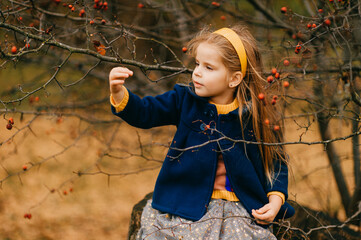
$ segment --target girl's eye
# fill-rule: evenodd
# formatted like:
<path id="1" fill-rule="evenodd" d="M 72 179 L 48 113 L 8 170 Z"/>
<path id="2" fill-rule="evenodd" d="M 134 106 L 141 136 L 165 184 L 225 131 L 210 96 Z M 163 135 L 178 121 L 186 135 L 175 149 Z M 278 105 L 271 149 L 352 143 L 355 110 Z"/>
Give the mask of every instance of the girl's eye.
<path id="1" fill-rule="evenodd" d="M 213 70 L 213 68 L 209 66 L 207 66 L 208 71 L 209 70 Z"/>

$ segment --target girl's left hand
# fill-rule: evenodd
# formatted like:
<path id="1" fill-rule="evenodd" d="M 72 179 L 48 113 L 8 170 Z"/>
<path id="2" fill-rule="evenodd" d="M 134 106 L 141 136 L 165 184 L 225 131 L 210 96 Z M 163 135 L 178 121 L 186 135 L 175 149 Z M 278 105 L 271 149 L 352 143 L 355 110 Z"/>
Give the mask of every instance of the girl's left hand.
<path id="1" fill-rule="evenodd" d="M 252 214 L 253 216 L 256 220 L 258 224 L 261 224 L 266 225 L 272 223 L 280 209 L 282 205 L 282 199 L 279 197 L 275 195 L 271 195 L 269 198 L 270 202 L 262 207 L 262 208 L 256 210 L 252 209 Z"/>

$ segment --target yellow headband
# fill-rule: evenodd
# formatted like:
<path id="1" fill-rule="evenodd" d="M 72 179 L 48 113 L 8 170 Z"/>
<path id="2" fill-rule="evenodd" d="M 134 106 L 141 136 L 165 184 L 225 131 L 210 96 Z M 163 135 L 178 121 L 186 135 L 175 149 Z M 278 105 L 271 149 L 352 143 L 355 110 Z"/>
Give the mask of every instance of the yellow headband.
<path id="1" fill-rule="evenodd" d="M 243 77 L 245 77 L 247 65 L 247 58 L 244 46 L 241 39 L 239 37 L 232 29 L 228 28 L 223 28 L 213 32 L 220 35 L 221 35 L 227 39 L 232 45 L 236 51 L 240 60 Z"/>

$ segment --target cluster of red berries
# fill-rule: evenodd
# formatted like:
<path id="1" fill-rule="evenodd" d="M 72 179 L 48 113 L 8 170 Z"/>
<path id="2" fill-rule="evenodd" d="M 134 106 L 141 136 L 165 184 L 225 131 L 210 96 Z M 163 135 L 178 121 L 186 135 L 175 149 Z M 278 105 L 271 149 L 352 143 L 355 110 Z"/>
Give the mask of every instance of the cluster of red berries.
<path id="1" fill-rule="evenodd" d="M 8 125 L 7 123 L 6 128 L 9 130 L 11 130 L 14 124 L 14 121 L 12 117 L 10 117 L 8 121 Z"/>
<path id="2" fill-rule="evenodd" d="M 29 102 L 31 105 L 34 101 L 37 102 L 40 100 L 39 96 L 35 96 L 34 98 L 34 96 L 30 96 L 29 98 Z"/>
<path id="3" fill-rule="evenodd" d="M 212 6 L 216 7 L 220 7 L 220 3 L 214 1 L 210 4 L 212 4 Z"/>
<path id="4" fill-rule="evenodd" d="M 64 195 L 67 195 L 68 193 L 67 189 L 66 191 L 65 189 L 63 192 Z M 69 191 L 71 194 L 73 192 L 73 188 L 70 188 Z"/>
<path id="5" fill-rule="evenodd" d="M 99 0 L 94 0 L 94 4 L 93 8 L 96 9 L 101 10 L 105 10 L 105 12 L 108 8 L 108 3 L 106 1 L 102 2 Z"/>
<path id="6" fill-rule="evenodd" d="M 273 130 L 275 131 L 279 131 L 280 130 L 280 126 L 278 125 L 274 125 Z M 268 126 L 270 123 L 269 119 L 267 117 L 264 121 L 264 125 L 265 124 Z"/>
<path id="7" fill-rule="evenodd" d="M 32 218 L 32 214 L 30 213 L 26 213 L 25 215 L 24 213 L 24 218 L 26 218 L 30 220 Z"/>
<path id="8" fill-rule="evenodd" d="M 302 47 L 300 43 L 298 44 L 297 45 L 295 49 L 295 53 L 298 54 L 300 51 Z"/>
<path id="9" fill-rule="evenodd" d="M 275 105 L 277 101 L 278 97 L 277 95 L 274 95 L 271 102 L 272 105 Z"/>
<path id="10" fill-rule="evenodd" d="M 79 17 L 84 17 L 85 13 L 85 10 L 83 9 L 82 8 L 79 12 Z"/>
<path id="11" fill-rule="evenodd" d="M 75 7 L 74 6 L 70 4 L 68 5 L 66 3 L 65 2 L 63 6 L 65 6 L 63 7 L 68 6 L 68 8 L 73 12 L 75 11 Z"/>

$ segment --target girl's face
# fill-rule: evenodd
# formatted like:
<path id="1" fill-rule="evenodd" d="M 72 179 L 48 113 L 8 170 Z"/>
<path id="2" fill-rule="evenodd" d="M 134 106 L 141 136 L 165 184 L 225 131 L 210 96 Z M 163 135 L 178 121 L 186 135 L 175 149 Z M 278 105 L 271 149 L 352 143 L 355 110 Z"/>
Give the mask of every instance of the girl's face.
<path id="1" fill-rule="evenodd" d="M 205 42 L 201 42 L 196 50 L 196 54 L 195 59 L 196 65 L 192 75 L 192 79 L 195 89 L 196 95 L 203 97 L 209 97 L 211 102 L 218 104 L 228 104 L 233 102 L 234 98 L 234 88 L 229 88 L 229 83 L 232 75 L 223 63 L 217 47 L 211 44 Z"/>

